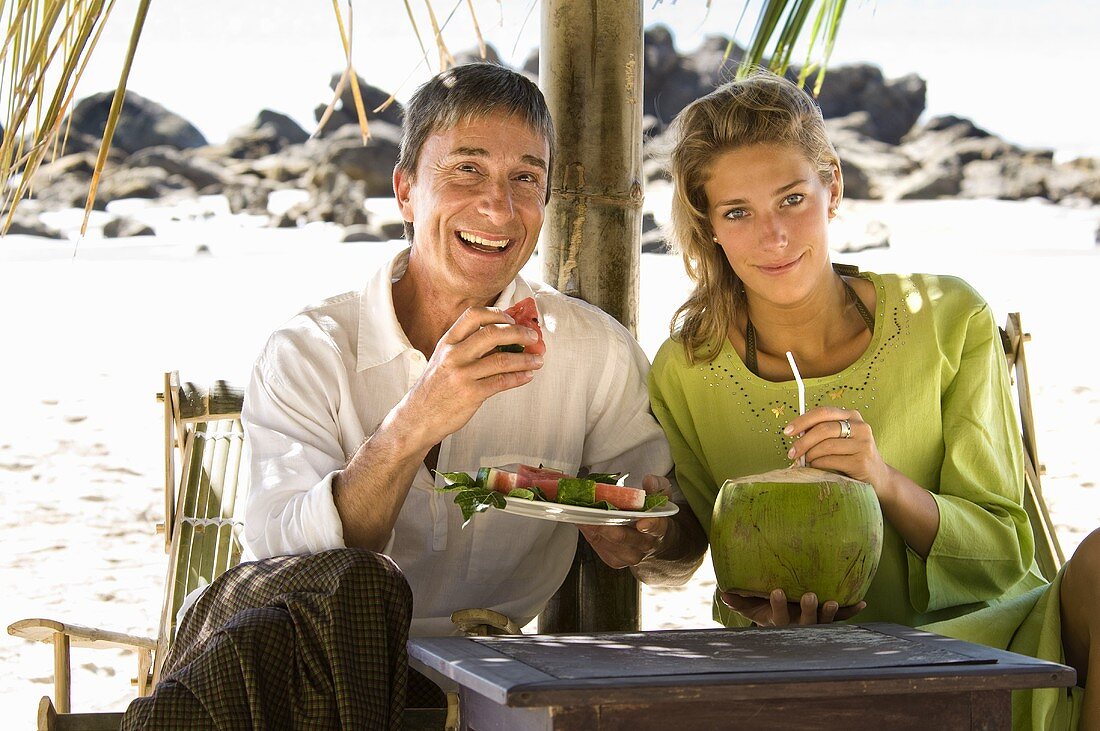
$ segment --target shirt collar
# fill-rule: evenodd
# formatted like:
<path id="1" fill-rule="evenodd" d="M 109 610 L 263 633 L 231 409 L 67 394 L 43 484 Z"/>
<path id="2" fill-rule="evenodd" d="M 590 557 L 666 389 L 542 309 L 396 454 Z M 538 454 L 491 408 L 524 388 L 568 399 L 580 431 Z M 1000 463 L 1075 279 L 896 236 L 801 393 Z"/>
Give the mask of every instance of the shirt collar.
<path id="1" fill-rule="evenodd" d="M 388 266 L 384 266 L 367 282 L 360 296 L 356 371 L 358 372 L 387 363 L 413 347 L 401 327 L 396 315 L 393 303 L 392 284 L 403 276 L 407 268 L 411 249 L 407 248 L 397 254 Z M 494 306 L 504 308 L 534 294 L 532 286 L 518 275 L 502 291 Z"/>

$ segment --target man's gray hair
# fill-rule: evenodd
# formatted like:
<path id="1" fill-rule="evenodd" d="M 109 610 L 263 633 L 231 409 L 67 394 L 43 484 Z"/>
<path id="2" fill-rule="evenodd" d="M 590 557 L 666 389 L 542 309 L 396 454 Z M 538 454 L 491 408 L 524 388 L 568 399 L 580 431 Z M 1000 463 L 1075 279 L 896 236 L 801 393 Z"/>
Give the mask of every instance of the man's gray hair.
<path id="1" fill-rule="evenodd" d="M 492 116 L 516 116 L 545 138 L 550 150 L 548 167 L 552 165 L 554 154 L 554 131 L 552 119 L 544 97 L 536 84 L 523 75 L 499 65 L 486 63 L 475 63 L 458 66 L 442 72 L 420 86 L 413 94 L 404 110 L 402 137 L 397 168 L 414 180 L 421 150 L 431 135 L 470 120 Z M 405 238 L 412 242 L 413 230 L 411 222 L 405 222 Z M 547 172 L 546 201 L 550 198 L 551 166 Z"/>

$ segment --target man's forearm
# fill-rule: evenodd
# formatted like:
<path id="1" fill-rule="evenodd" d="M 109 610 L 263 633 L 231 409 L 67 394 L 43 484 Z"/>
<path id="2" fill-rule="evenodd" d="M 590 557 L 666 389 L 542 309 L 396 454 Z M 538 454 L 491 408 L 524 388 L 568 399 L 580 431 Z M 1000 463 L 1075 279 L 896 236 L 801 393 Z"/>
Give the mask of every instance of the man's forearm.
<path id="1" fill-rule="evenodd" d="M 336 474 L 333 481 L 333 499 L 341 520 L 346 546 L 381 551 L 385 547 L 417 472 L 430 448 L 420 436 L 398 426 L 399 421 L 392 412 L 374 434 L 362 444 L 344 469 Z"/>

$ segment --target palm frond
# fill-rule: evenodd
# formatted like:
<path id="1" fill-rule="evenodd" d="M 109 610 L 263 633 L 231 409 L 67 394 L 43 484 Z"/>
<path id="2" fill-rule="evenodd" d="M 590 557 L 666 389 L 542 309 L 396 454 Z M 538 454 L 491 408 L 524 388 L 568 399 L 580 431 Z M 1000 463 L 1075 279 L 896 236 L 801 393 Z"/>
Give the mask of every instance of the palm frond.
<path id="1" fill-rule="evenodd" d="M 764 63 L 765 57 L 770 47 L 768 68 L 778 74 L 784 74 L 790 66 L 793 53 L 798 42 L 804 39 L 808 44 L 806 59 L 799 75 L 798 84 L 803 85 L 811 73 L 818 71 L 813 94 L 819 94 L 826 68 L 838 35 L 846 0 L 767 0 L 762 7 L 745 56 L 737 71 L 737 78 L 743 78 Z M 824 50 L 819 60 L 814 58 L 814 51 L 823 40 Z M 809 32 L 805 33 L 805 24 L 812 14 L 814 20 Z"/>
<path id="2" fill-rule="evenodd" d="M 82 236 L 85 234 L 100 180 L 117 124 L 120 117 L 125 97 L 127 82 L 151 0 L 140 0 L 133 26 L 125 60 L 118 84 L 116 88 L 106 122 L 101 145 L 92 177 L 80 232 Z"/>
<path id="3" fill-rule="evenodd" d="M 339 9 L 338 0 L 333 0 L 333 7 L 337 20 L 341 42 L 345 53 L 347 64 L 344 75 L 351 84 L 352 93 L 363 143 L 366 144 L 370 137 L 370 133 L 361 93 L 358 76 L 354 69 L 350 31 L 352 23 L 352 3 L 348 0 L 348 31 L 345 31 L 344 23 Z"/>
<path id="4" fill-rule="evenodd" d="M 6 102 L 6 125 L 0 147 L 0 188 L 5 216 L 1 231 L 6 231 L 12 222 L 18 201 L 30 192 L 36 171 L 48 155 L 55 156 L 63 152 L 62 124 L 72 105 L 76 86 L 114 5 L 114 0 L 105 4 L 104 0 L 20 0 L 8 7 L 8 24 L 0 54 L 0 94 Z M 109 149 L 110 139 L 105 134 L 104 147 Z"/>

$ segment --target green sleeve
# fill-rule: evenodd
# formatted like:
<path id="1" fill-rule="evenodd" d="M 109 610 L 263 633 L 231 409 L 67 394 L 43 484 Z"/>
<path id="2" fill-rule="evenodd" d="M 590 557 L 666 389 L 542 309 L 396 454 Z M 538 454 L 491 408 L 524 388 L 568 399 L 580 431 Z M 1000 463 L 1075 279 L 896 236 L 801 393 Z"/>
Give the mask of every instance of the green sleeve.
<path id="1" fill-rule="evenodd" d="M 709 537 L 710 524 L 718 487 L 699 457 L 703 452 L 697 429 L 700 425 L 695 423 L 689 408 L 691 397 L 685 394 L 683 382 L 678 376 L 678 369 L 670 356 L 669 349 L 682 347 L 671 340 L 666 342 L 657 356 L 650 372 L 648 384 L 652 411 L 663 429 L 670 444 L 678 486 Z"/>
<path id="2" fill-rule="evenodd" d="M 968 311 L 948 312 L 938 325 L 945 372 L 941 406 L 945 457 L 941 468 L 938 494 L 932 492 L 940 513 L 940 528 L 926 560 L 907 550 L 911 600 L 916 611 L 927 612 L 951 606 L 997 599 L 1019 582 L 1033 565 L 1034 545 L 1030 525 L 1022 504 L 1024 486 L 1022 450 L 1014 407 L 1009 392 L 1007 369 L 998 330 L 988 306 L 980 301 Z"/>

